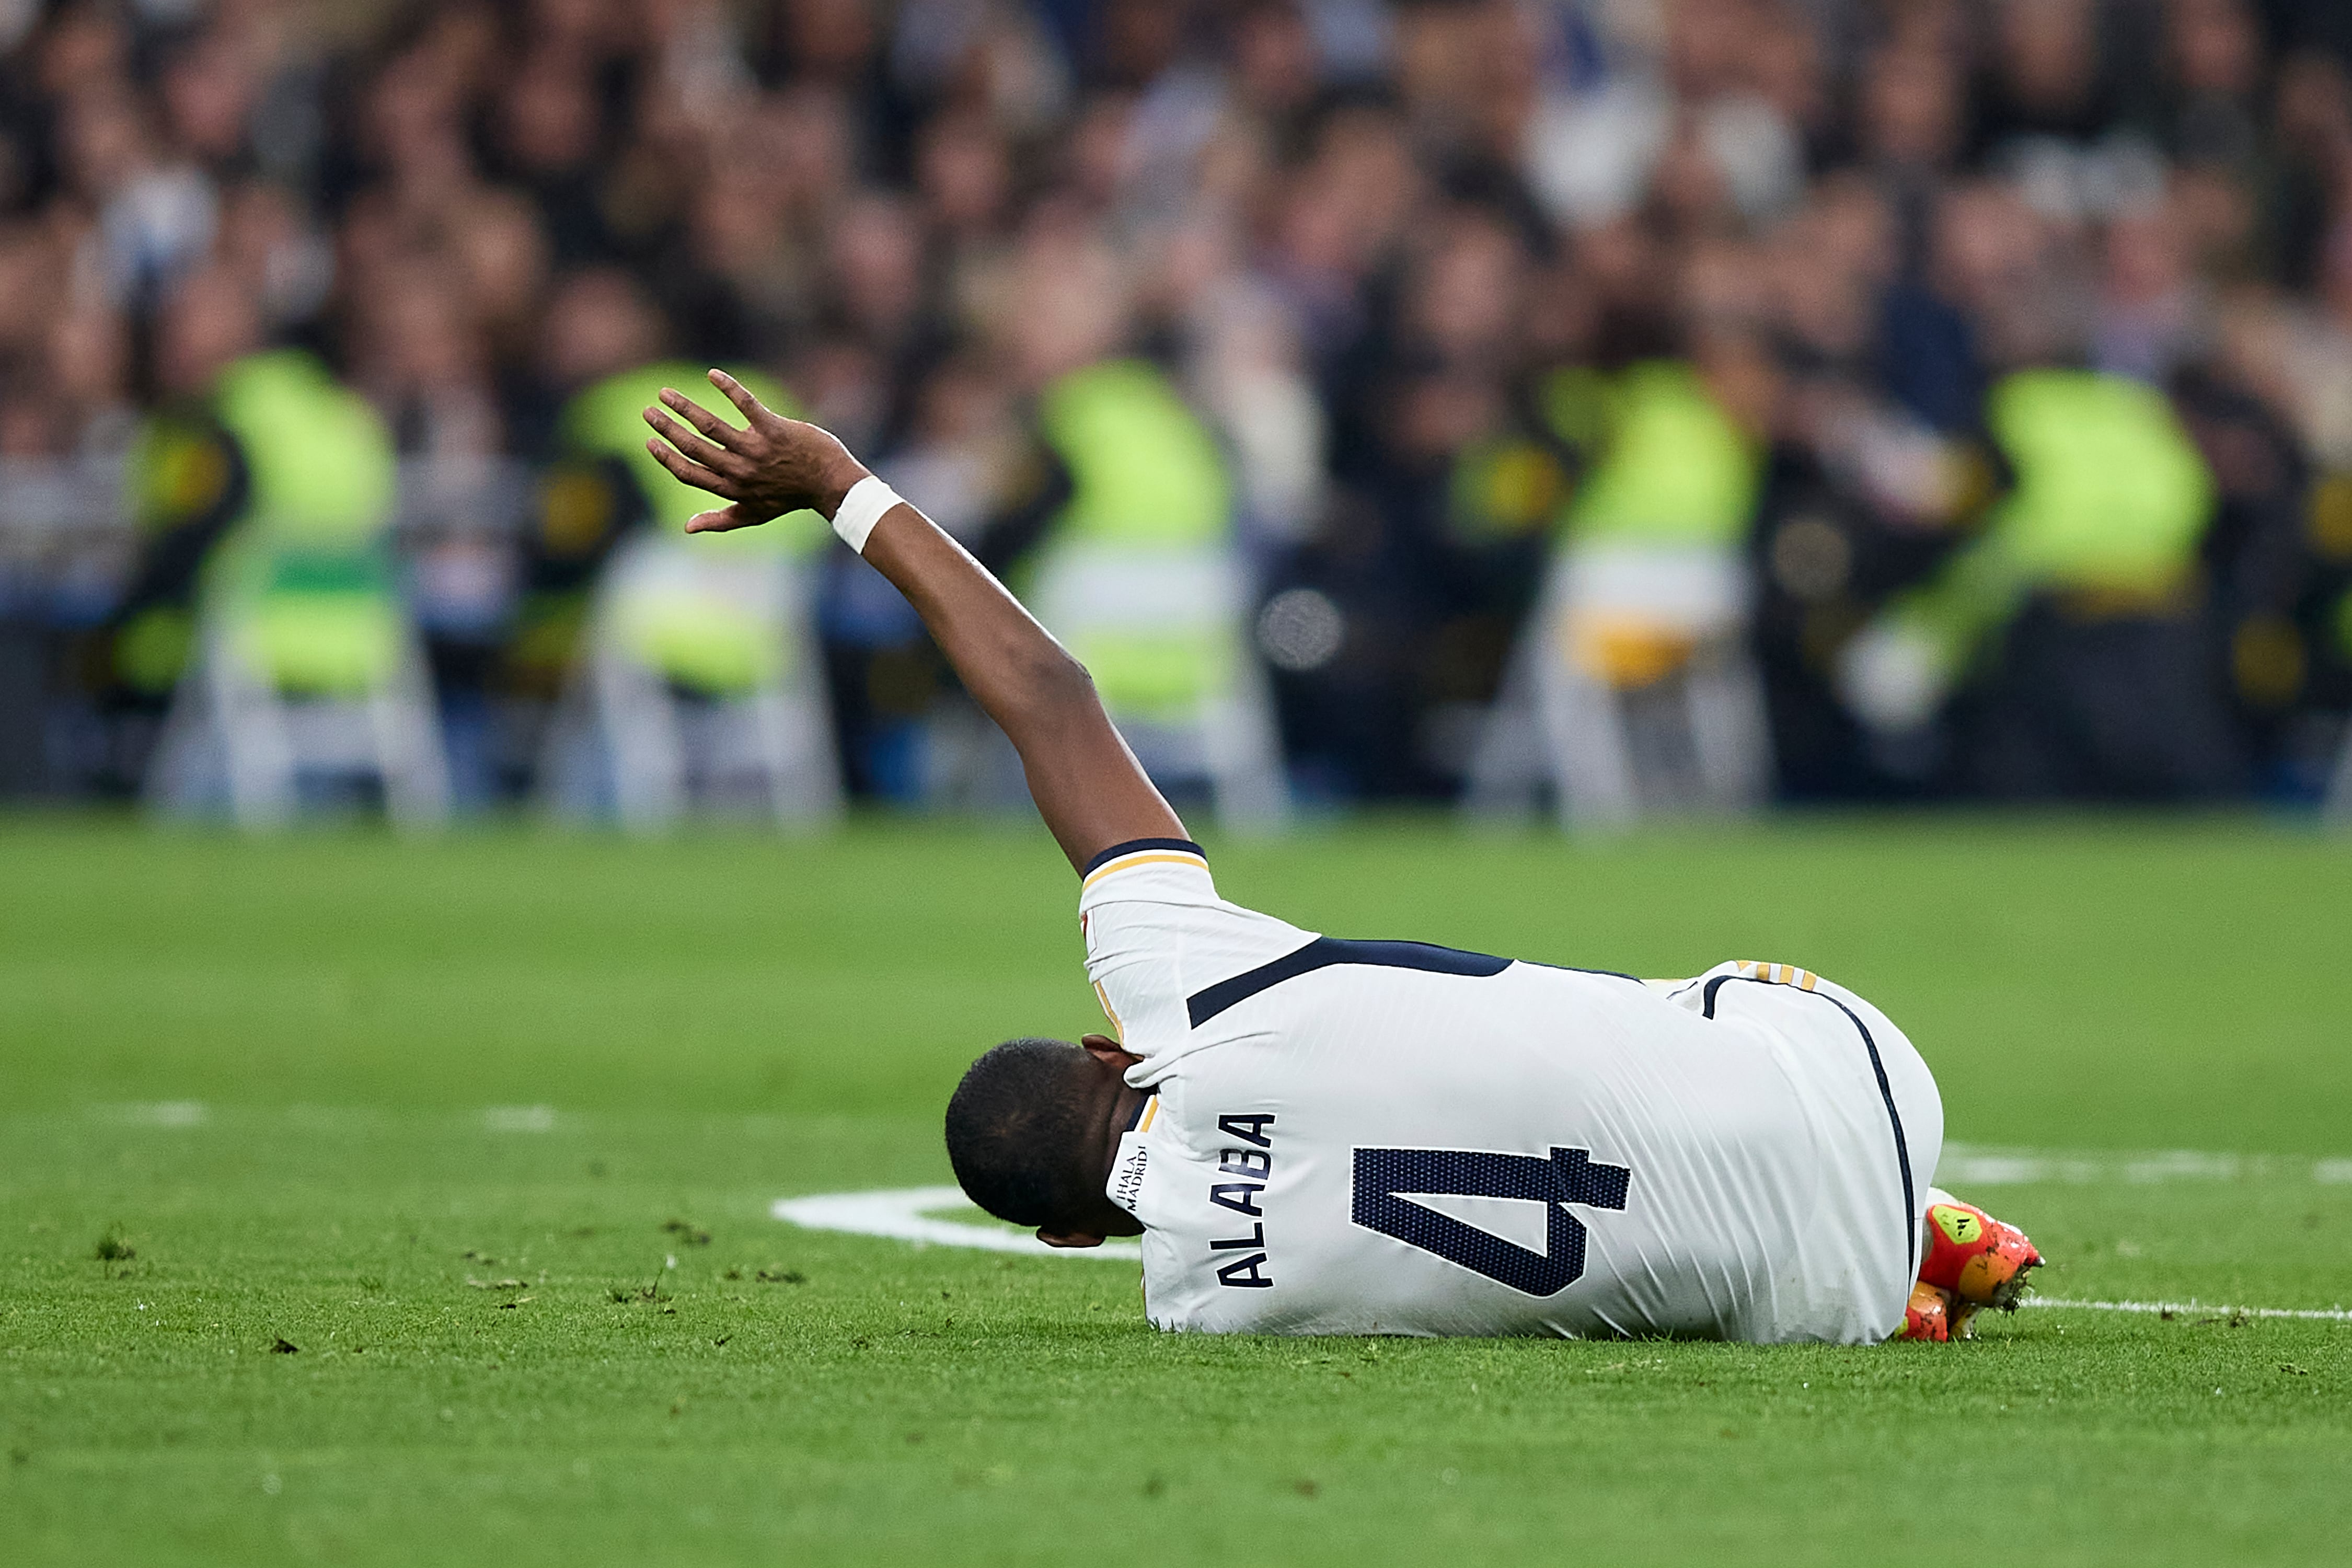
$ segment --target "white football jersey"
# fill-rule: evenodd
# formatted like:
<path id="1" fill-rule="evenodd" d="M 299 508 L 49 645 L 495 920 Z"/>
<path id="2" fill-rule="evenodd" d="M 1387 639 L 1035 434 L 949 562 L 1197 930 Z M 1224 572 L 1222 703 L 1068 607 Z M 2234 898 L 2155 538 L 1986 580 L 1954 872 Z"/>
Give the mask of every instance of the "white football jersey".
<path id="1" fill-rule="evenodd" d="M 1196 845 L 1153 839 L 1116 847 L 1087 868 L 1080 909 L 1090 978 L 1126 1049 L 1142 1058 L 1128 1081 L 1151 1092 L 1121 1141 L 1108 1192 L 1142 1222 L 1146 1310 L 1161 1329 L 1286 1333 L 1683 1335 L 1759 1341 L 1876 1341 L 1901 1326 L 1942 1124 L 1933 1080 L 1903 1035 L 1862 999 L 1789 965 L 1727 964 L 1689 982 L 1648 981 L 1404 942 L 1335 941 L 1221 900 Z"/>

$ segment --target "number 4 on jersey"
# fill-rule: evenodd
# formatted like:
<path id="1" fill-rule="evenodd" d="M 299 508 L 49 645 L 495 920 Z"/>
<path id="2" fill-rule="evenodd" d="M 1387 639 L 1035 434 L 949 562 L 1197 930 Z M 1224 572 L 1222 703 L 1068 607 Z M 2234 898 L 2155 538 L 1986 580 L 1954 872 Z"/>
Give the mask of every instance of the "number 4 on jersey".
<path id="1" fill-rule="evenodd" d="M 1631 1172 L 1624 1167 L 1592 1163 L 1585 1150 L 1553 1147 L 1549 1157 L 1473 1151 L 1357 1147 L 1353 1153 L 1353 1222 L 1433 1254 L 1521 1292 L 1538 1297 L 1550 1296 L 1579 1279 L 1584 1270 L 1586 1228 L 1563 1205 L 1624 1210 Z M 1407 1194 L 1457 1195 L 1542 1201 L 1548 1207 L 1547 1248 L 1540 1254 L 1411 1201 Z"/>

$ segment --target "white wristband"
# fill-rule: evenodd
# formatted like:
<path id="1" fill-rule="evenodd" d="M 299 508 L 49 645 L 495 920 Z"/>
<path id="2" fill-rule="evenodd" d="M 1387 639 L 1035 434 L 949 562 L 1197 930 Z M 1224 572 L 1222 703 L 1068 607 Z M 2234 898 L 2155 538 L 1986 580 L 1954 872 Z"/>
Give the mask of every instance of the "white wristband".
<path id="1" fill-rule="evenodd" d="M 881 478 L 870 474 L 847 489 L 831 522 L 835 533 L 862 555 L 871 531 L 883 515 L 901 502 L 901 499 Z"/>

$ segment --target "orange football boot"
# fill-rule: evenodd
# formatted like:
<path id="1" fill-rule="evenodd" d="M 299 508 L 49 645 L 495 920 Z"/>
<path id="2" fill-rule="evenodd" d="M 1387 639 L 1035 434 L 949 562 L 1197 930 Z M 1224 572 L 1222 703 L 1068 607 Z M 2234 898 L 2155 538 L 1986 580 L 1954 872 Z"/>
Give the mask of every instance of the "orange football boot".
<path id="1" fill-rule="evenodd" d="M 1951 1338 L 1956 1315 L 1950 1292 L 1921 1280 L 1914 1285 L 1906 1309 L 1906 1323 L 1897 1337 L 1906 1340 L 1943 1342 Z"/>
<path id="2" fill-rule="evenodd" d="M 1917 1277 L 1921 1283 L 1948 1293 L 1957 1314 L 1967 1315 L 1980 1307 L 2014 1311 L 2028 1286 L 2027 1273 L 2045 1261 L 2023 1233 L 1971 1205 L 1951 1200 L 1930 1204 L 1924 1229 L 1927 1250 Z M 1951 1325 L 1956 1337 L 1967 1337 L 1964 1323 L 1956 1319 Z"/>

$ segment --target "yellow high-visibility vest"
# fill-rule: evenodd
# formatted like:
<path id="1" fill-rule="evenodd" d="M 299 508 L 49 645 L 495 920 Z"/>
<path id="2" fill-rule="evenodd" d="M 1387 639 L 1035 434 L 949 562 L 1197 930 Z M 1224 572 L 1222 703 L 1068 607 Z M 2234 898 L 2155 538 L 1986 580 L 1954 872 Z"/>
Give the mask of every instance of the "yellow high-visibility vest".
<path id="1" fill-rule="evenodd" d="M 1546 401 L 1563 434 L 1597 439 L 1598 457 L 1561 513 L 1561 542 L 1643 542 L 1679 546 L 1737 546 L 1746 536 L 1758 499 L 1762 460 L 1755 441 L 1733 423 L 1692 366 L 1678 361 L 1641 362 L 1607 379 L 1579 372 L 1554 380 Z"/>
<path id="2" fill-rule="evenodd" d="M 1056 571 L 1150 574 L 1222 555 L 1230 539 L 1232 483 L 1225 459 L 1211 432 L 1160 371 L 1143 361 L 1118 359 L 1068 373 L 1046 389 L 1038 405 L 1042 435 L 1069 471 L 1074 493 L 1048 528 L 1042 554 L 1024 579 L 1042 587 Z M 1123 627 L 1111 616 L 1055 628 L 1087 668 L 1112 711 L 1139 718 L 1180 718 L 1232 680 L 1238 647 L 1228 618 L 1206 607 L 1197 625 L 1163 617 Z"/>
<path id="3" fill-rule="evenodd" d="M 2200 452 L 2161 391 L 2121 377 L 2081 370 L 2039 369 L 2013 374 L 1994 388 L 1988 407 L 1988 425 L 2015 477 L 2010 492 L 1991 508 L 1977 538 L 1959 550 L 1933 581 L 1897 598 L 1888 612 L 1933 640 L 1948 669 L 1957 670 L 2030 596 L 2067 594 L 2086 604 L 2111 604 L 2123 612 L 2179 603 L 2196 574 L 2198 554 L 2217 500 L 2214 481 Z"/>

